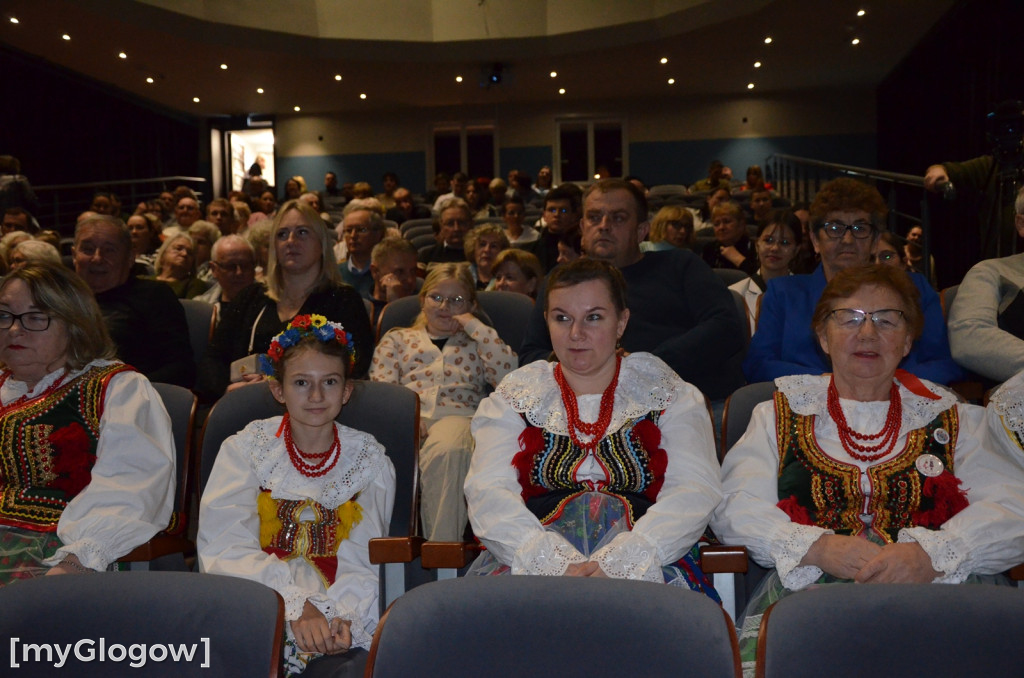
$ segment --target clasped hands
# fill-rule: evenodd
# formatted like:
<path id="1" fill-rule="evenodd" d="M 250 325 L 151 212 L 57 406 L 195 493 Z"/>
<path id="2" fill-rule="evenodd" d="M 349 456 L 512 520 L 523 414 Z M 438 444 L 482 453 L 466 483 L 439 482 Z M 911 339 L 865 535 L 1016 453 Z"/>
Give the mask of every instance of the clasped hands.
<path id="1" fill-rule="evenodd" d="M 862 538 L 831 534 L 824 534 L 814 543 L 799 564 L 817 566 L 825 572 L 842 579 L 851 579 L 859 583 L 929 583 L 942 574 L 933 568 L 930 558 L 917 542 L 895 543 L 881 546 Z"/>
<path id="2" fill-rule="evenodd" d="M 326 654 L 331 655 L 344 653 L 350 649 L 352 643 L 351 638 L 351 621 L 336 618 L 328 622 L 325 616 L 310 602 L 305 601 L 301 618 L 290 622 L 297 646 L 302 652 Z"/>
<path id="3" fill-rule="evenodd" d="M 591 561 L 580 563 L 573 563 L 568 566 L 563 576 L 596 577 L 608 578 L 608 576 L 600 567 L 598 563 Z"/>

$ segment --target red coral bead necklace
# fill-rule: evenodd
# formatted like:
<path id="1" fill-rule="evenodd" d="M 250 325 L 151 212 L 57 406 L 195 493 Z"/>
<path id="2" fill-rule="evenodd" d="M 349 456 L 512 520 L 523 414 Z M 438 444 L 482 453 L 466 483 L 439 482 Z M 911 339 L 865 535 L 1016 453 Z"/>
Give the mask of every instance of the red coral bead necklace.
<path id="1" fill-rule="evenodd" d="M 336 428 L 332 424 L 334 438 L 331 447 L 323 453 L 307 453 L 300 450 L 293 441 L 289 414 L 285 413 L 282 423 L 284 442 L 290 459 L 294 467 L 303 475 L 310 478 L 321 477 L 335 467 L 340 457 L 340 442 Z M 314 463 L 307 463 L 306 458 L 318 460 Z"/>
<path id="2" fill-rule="evenodd" d="M 617 386 L 621 364 L 621 356 L 616 356 L 616 366 L 613 378 L 602 394 L 600 404 L 599 416 L 594 423 L 586 423 L 580 420 L 576 395 L 566 380 L 560 363 L 555 366 L 554 371 L 555 380 L 558 385 L 567 416 L 567 426 L 570 437 L 573 443 L 582 449 L 590 451 L 594 450 L 605 435 L 611 420 L 614 403 L 614 393 Z M 577 431 L 591 437 L 590 442 L 584 445 L 580 440 Z"/>
<path id="3" fill-rule="evenodd" d="M 877 434 L 862 434 L 854 430 L 849 426 L 841 406 L 837 389 L 833 377 L 829 382 L 827 401 L 828 413 L 836 424 L 841 444 L 847 452 L 855 459 L 866 462 L 874 462 L 888 455 L 894 447 L 897 440 L 902 418 L 902 405 L 899 389 L 894 381 L 890 390 L 889 407 L 884 425 Z M 861 445 L 856 440 L 867 441 L 880 440 L 876 445 Z"/>

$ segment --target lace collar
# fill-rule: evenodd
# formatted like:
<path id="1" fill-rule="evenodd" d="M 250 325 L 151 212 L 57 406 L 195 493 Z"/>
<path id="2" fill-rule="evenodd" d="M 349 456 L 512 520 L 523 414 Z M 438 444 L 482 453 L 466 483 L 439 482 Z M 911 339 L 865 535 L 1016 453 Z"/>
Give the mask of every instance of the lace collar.
<path id="1" fill-rule="evenodd" d="M 283 417 L 279 416 L 250 423 L 240 434 L 243 438 L 242 444 L 248 448 L 254 472 L 262 487 L 270 490 L 275 498 L 299 500 L 310 499 L 330 509 L 335 509 L 369 485 L 378 474 L 386 459 L 384 448 L 369 434 L 336 424 L 341 446 L 341 457 L 335 467 L 322 478 L 310 478 L 302 475 L 290 461 L 282 438 L 275 437 Z"/>
<path id="2" fill-rule="evenodd" d="M 1006 427 L 1019 435 L 1024 435 L 1024 372 L 1020 372 L 1002 384 L 991 394 L 988 406 L 993 409 L 996 414 L 1000 416 Z"/>
<path id="3" fill-rule="evenodd" d="M 34 398 L 43 393 L 49 388 L 60 382 L 72 381 L 94 367 L 104 367 L 116 363 L 117 361 L 98 359 L 89 363 L 81 369 L 69 372 L 66 367 L 62 367 L 44 376 L 31 390 L 25 382 L 14 379 L 11 372 L 5 370 L 0 385 L 0 403 L 7 404 L 23 397 L 27 399 Z"/>
<path id="4" fill-rule="evenodd" d="M 827 391 L 831 375 L 796 375 L 780 377 L 775 380 L 777 388 L 787 397 L 790 407 L 795 413 L 806 416 L 814 415 L 834 425 L 827 411 Z M 940 396 L 938 399 L 931 399 L 917 394 L 910 390 L 902 383 L 896 380 L 900 390 L 902 409 L 901 430 L 905 432 L 925 426 L 941 413 L 949 409 L 958 402 L 956 398 L 950 391 L 931 382 L 924 381 L 920 382 L 934 394 Z M 879 401 L 875 403 L 864 403 L 843 399 L 844 410 L 849 414 L 851 407 L 875 410 L 884 418 L 889 404 L 885 401 Z"/>
<path id="5" fill-rule="evenodd" d="M 648 353 L 634 353 L 623 359 L 615 395 L 615 402 L 609 431 L 617 430 L 628 421 L 655 411 L 664 410 L 675 398 L 677 393 L 685 383 L 671 368 L 660 359 Z M 514 411 L 524 415 L 531 424 L 559 435 L 567 435 L 566 414 L 559 389 L 553 375 L 554 362 L 536 361 L 511 373 L 502 380 L 496 390 L 497 395 L 507 402 Z M 581 399 L 593 398 L 600 399 L 600 394 L 582 395 Z"/>

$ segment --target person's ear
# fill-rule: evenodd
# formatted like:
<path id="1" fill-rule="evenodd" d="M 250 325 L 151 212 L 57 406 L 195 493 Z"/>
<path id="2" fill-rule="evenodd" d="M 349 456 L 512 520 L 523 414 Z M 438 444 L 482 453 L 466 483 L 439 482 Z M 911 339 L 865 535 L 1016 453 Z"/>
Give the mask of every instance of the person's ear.
<path id="1" fill-rule="evenodd" d="M 818 330 L 816 334 L 821 348 L 826 355 L 830 355 L 828 347 L 827 333 L 824 326 Z"/>
<path id="2" fill-rule="evenodd" d="M 630 315 L 629 308 L 622 310 L 617 325 L 617 338 L 621 339 L 627 326 Z"/>
<path id="3" fill-rule="evenodd" d="M 813 248 L 816 253 L 820 255 L 821 251 L 819 244 L 819 238 L 821 231 L 810 228 L 809 234 Z"/>
<path id="4" fill-rule="evenodd" d="M 352 395 L 354 388 L 354 381 L 350 380 L 346 380 L 344 388 L 342 402 L 342 406 L 347 405 Z"/>
<path id="5" fill-rule="evenodd" d="M 275 379 L 268 379 L 268 385 L 273 396 L 281 405 L 285 404 L 285 401 L 283 393 L 283 388 L 280 382 Z"/>

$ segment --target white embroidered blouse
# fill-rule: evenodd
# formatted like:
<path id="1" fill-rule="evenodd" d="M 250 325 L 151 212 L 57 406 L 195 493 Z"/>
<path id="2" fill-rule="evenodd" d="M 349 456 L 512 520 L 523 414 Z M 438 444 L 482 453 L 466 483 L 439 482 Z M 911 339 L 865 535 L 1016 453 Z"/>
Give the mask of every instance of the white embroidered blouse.
<path id="1" fill-rule="evenodd" d="M 867 497 L 872 489 L 865 469 L 899 456 L 905 448 L 908 432 L 923 427 L 948 408 L 956 406 L 960 425 L 954 459 L 954 473 L 968 494 L 969 506 L 947 521 L 939 530 L 917 527 L 899 530 L 898 542 L 917 542 L 929 556 L 935 570 L 942 572 L 936 583 L 961 583 L 970 573 L 991 574 L 1003 571 L 1024 560 L 1024 473 L 993 450 L 984 426 L 984 409 L 958 403 L 952 393 L 927 381 L 922 383 L 941 398 L 935 401 L 915 394 L 900 385 L 903 408 L 899 437 L 892 453 L 870 464 L 851 457 L 839 441 L 837 428 L 827 411 L 828 376 L 799 375 L 775 379 L 796 414 L 815 416 L 814 437 L 821 450 L 838 461 L 861 468 L 861 487 Z M 776 568 L 785 587 L 794 590 L 804 588 L 822 576 L 819 567 L 798 565 L 813 543 L 831 530 L 794 523 L 776 504 L 779 460 L 774 402 L 765 402 L 756 406 L 746 433 L 726 455 L 722 470 L 725 498 L 712 517 L 711 528 L 724 543 L 745 545 L 759 564 Z M 874 434 L 883 426 L 890 401 L 863 402 L 840 399 L 848 424 L 857 432 Z"/>
<path id="2" fill-rule="evenodd" d="M 618 430 L 629 420 L 664 409 L 658 425 L 662 435 L 661 446 L 669 456 L 664 483 L 656 501 L 635 524 L 632 531 L 621 534 L 590 556 L 609 576 L 662 582 L 661 567 L 679 560 L 703 534 L 710 513 L 722 497 L 710 419 L 701 392 L 681 380 L 663 361 L 648 353 L 633 353 L 622 361 L 609 432 Z M 567 435 L 566 413 L 553 373 L 553 363 L 538 361 L 512 372 L 480 406 L 471 426 L 477 444 L 465 485 L 469 516 L 475 534 L 499 561 L 510 566 L 514 574 L 562 575 L 571 563 L 586 562 L 586 558 L 558 533 L 546 529 L 523 501 L 513 458 L 519 451 L 518 437 L 527 425 L 522 418 L 555 434 Z M 577 480 L 608 481 L 606 473 L 591 453 L 575 472 Z M 601 393 L 578 396 L 579 416 L 585 422 L 595 422 L 599 414 Z"/>

